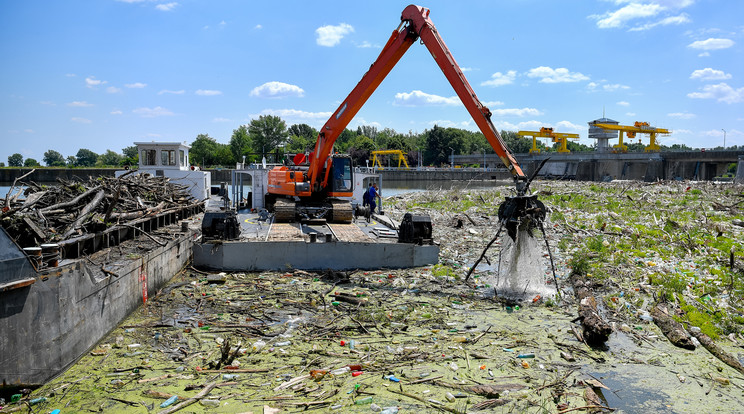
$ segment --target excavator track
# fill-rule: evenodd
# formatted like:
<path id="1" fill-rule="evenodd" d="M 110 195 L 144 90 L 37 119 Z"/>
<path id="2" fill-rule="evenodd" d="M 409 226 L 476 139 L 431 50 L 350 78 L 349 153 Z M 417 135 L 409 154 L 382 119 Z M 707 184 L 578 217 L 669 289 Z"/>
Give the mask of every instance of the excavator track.
<path id="1" fill-rule="evenodd" d="M 353 212 L 351 203 L 347 201 L 343 200 L 331 200 L 332 208 L 332 222 L 337 223 L 347 223 L 352 221 L 353 217 Z"/>
<path id="2" fill-rule="evenodd" d="M 291 222 L 295 221 L 296 212 L 296 208 L 295 201 L 281 198 L 276 200 L 274 207 L 275 216 L 274 219 L 277 222 Z"/>

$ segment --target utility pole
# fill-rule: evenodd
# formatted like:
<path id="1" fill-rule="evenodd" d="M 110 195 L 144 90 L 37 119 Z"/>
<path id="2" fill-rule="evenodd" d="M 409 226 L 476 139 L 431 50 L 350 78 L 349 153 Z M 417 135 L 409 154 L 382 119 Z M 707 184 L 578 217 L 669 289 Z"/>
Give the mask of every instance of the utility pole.
<path id="1" fill-rule="evenodd" d="M 724 139 L 723 141 L 724 145 L 723 146 L 725 151 L 726 145 L 726 131 L 727 130 L 723 129 L 722 130 L 724 134 Z"/>
<path id="2" fill-rule="evenodd" d="M 454 149 L 451 147 L 448 148 L 451 150 L 451 169 L 454 170 Z"/>

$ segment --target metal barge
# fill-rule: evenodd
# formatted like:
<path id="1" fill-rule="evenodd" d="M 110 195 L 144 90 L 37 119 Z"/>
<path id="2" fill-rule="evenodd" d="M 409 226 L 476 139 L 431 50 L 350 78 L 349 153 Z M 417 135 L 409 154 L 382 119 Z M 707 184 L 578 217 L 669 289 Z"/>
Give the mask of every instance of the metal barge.
<path id="1" fill-rule="evenodd" d="M 311 270 L 344 270 L 417 267 L 438 263 L 439 246 L 431 240 L 430 222 L 427 217 L 410 216 L 403 228 L 383 214 L 355 215 L 350 223 L 330 223 L 323 220 L 306 220 L 289 223 L 274 222 L 272 217 L 264 207 L 268 170 L 263 166 L 233 170 L 230 192 L 224 185 L 221 197 L 209 199 L 202 227 L 202 239 L 194 245 L 194 266 L 206 269 L 225 271 L 285 271 L 294 269 Z M 349 200 L 354 211 L 359 211 L 363 194 L 370 182 L 382 183 L 380 175 L 372 169 L 357 168 L 354 172 L 354 194 Z M 421 228 L 429 226 L 428 237 L 418 237 Z M 234 229 L 230 230 L 232 221 Z"/>

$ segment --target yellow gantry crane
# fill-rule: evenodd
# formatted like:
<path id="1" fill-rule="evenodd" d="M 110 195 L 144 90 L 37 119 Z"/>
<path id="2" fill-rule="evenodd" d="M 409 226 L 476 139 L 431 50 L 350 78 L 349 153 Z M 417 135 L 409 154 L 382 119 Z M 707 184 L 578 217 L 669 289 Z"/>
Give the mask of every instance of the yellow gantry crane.
<path id="1" fill-rule="evenodd" d="M 532 137 L 533 143 L 531 151 L 530 149 L 530 154 L 535 153 L 539 153 L 540 149 L 536 147 L 537 138 L 551 138 L 554 143 L 559 141 L 560 146 L 557 152 L 562 153 L 567 153 L 571 152 L 567 148 L 567 139 L 578 139 L 579 135 L 577 134 L 553 132 L 553 128 L 541 127 L 540 131 L 518 131 L 518 135 L 521 136 Z"/>
<path id="2" fill-rule="evenodd" d="M 618 125 L 597 123 L 592 125 L 606 130 L 619 131 L 619 143 L 613 146 L 616 152 L 627 152 L 628 148 L 623 142 L 623 134 L 625 133 L 628 138 L 635 138 L 636 134 L 640 133 L 645 134 L 649 134 L 650 138 L 650 142 L 648 146 L 645 147 L 645 152 L 656 152 L 660 151 L 660 148 L 656 142 L 656 135 L 658 134 L 669 135 L 671 132 L 667 129 L 659 128 L 650 126 L 648 122 L 640 122 L 636 121 L 633 126 Z"/>
<path id="3" fill-rule="evenodd" d="M 402 161 L 406 169 L 410 169 L 410 168 L 405 158 L 404 153 L 400 150 L 378 150 L 376 151 L 372 151 L 371 153 L 373 156 L 372 164 L 374 168 L 375 163 L 379 166 L 379 170 L 384 168 L 381 163 L 379 158 L 376 156 L 381 155 L 398 155 L 398 168 L 402 167 L 400 166 Z"/>

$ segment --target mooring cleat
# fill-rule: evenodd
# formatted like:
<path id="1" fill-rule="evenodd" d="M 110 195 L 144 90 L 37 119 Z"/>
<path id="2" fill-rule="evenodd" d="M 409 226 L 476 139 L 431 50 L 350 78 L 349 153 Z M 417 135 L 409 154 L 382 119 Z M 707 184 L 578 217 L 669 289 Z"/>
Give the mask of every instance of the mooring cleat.
<path id="1" fill-rule="evenodd" d="M 537 199 L 537 195 L 520 195 L 512 197 L 507 197 L 505 201 L 499 206 L 498 217 L 500 221 L 513 241 L 516 241 L 517 233 L 519 229 L 526 229 L 532 236 L 532 230 L 538 227 L 544 221 L 546 214 L 546 210 L 544 204 Z"/>

